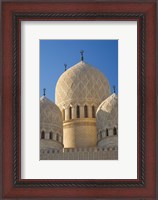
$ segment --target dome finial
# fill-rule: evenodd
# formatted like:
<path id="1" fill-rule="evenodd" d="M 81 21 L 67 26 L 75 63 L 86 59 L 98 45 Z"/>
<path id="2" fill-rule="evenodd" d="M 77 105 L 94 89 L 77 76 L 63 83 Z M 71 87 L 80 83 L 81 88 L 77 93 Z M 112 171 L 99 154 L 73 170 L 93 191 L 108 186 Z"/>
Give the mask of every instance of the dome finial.
<path id="1" fill-rule="evenodd" d="M 83 55 L 84 51 L 82 50 L 80 51 L 81 57 L 81 61 L 85 60 L 84 59 Z"/>
<path id="2" fill-rule="evenodd" d="M 46 96 L 46 88 L 44 88 L 43 91 L 43 96 Z"/>
<path id="3" fill-rule="evenodd" d="M 64 64 L 65 68 L 65 72 L 67 69 L 67 64 Z"/>
<path id="4" fill-rule="evenodd" d="M 113 89 L 113 93 L 116 93 L 116 86 L 114 84 Z"/>

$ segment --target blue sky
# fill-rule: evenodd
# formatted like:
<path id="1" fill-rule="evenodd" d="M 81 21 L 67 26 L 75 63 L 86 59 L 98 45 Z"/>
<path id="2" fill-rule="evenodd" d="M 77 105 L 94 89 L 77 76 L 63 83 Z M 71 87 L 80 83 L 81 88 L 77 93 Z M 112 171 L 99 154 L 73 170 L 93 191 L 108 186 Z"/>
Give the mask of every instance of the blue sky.
<path id="1" fill-rule="evenodd" d="M 116 93 L 118 93 L 118 40 L 40 40 L 40 96 L 44 95 L 43 94 L 43 88 L 46 88 L 46 96 L 55 103 L 55 87 L 58 79 L 64 72 L 64 64 L 67 64 L 67 69 L 80 61 L 80 51 L 84 49 L 84 61 L 98 69 L 106 76 L 109 81 L 110 87 L 113 92 L 113 85 L 117 86 L 116 87 Z"/>

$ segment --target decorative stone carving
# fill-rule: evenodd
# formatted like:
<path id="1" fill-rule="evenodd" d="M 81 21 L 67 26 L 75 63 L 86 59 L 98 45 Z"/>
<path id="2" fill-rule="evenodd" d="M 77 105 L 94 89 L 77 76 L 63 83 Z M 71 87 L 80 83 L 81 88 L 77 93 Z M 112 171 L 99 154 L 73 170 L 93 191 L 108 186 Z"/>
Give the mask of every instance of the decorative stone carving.
<path id="1" fill-rule="evenodd" d="M 92 147 L 96 146 L 97 139 L 96 130 L 96 126 L 95 119 L 92 119 L 92 115 L 90 111 L 92 110 L 92 105 L 94 105 L 96 109 L 100 103 L 106 98 L 110 95 L 110 89 L 108 81 L 105 77 L 100 71 L 88 64 L 83 61 L 76 64 L 62 74 L 57 83 L 55 96 L 56 102 L 61 111 L 65 107 L 65 120 L 63 124 L 64 126 L 63 135 L 64 133 L 64 147 L 70 148 L 71 147 L 75 148 L 78 147 Z M 79 117 L 76 116 L 76 108 L 78 104 L 80 112 Z M 72 117 L 70 117 L 70 109 L 69 111 L 70 105 L 72 108 Z M 87 107 L 87 115 L 84 109 L 85 104 Z M 78 124 L 79 122 L 82 122 L 79 127 Z M 66 126 L 67 123 L 69 123 L 69 127 Z"/>
<path id="2" fill-rule="evenodd" d="M 118 98 L 116 94 L 114 92 L 113 94 L 106 99 L 106 100 L 101 103 L 97 110 L 96 115 L 96 119 L 98 139 L 98 146 L 104 147 L 117 146 L 118 146 L 118 139 L 117 141 L 118 135 Z M 105 138 L 104 136 L 105 134 Z M 114 130 L 115 129 L 117 130 Z"/>
<path id="3" fill-rule="evenodd" d="M 110 89 L 108 81 L 105 77 L 100 71 L 88 64 L 83 61 L 80 61 L 80 62 L 76 64 L 62 74 L 59 79 L 56 85 L 56 89 L 55 98 L 56 103 L 62 111 L 63 106 L 64 107 L 68 107 L 71 103 L 72 105 L 77 103 L 83 106 L 84 104 L 91 105 L 89 104 L 94 104 L 98 106 L 102 101 L 110 95 Z"/>
<path id="4" fill-rule="evenodd" d="M 44 96 L 43 95 L 40 99 L 40 134 L 41 134 L 43 130 L 45 135 L 45 139 L 41 139 L 41 148 L 62 148 L 63 146 L 62 142 L 63 138 L 63 128 L 62 115 L 60 109 L 52 102 L 47 98 Z M 54 134 L 60 135 L 60 141 L 55 139 L 54 142 L 50 137 L 49 139 L 51 133 L 53 137 Z"/>
<path id="5" fill-rule="evenodd" d="M 40 124 L 42 124 L 46 126 L 44 127 L 41 126 L 41 129 L 45 129 L 45 127 L 50 129 L 50 131 L 54 129 L 55 127 L 55 130 L 59 132 L 59 134 L 62 134 L 62 130 L 63 126 L 62 121 L 62 115 L 60 109 L 56 106 L 58 105 L 56 105 L 47 98 L 44 96 L 43 95 L 40 99 Z"/>
<path id="6" fill-rule="evenodd" d="M 110 128 L 117 127 L 118 125 L 118 98 L 116 94 L 114 93 L 104 101 L 101 103 L 96 112 L 97 128 L 97 130 L 106 130 L 106 128 Z"/>

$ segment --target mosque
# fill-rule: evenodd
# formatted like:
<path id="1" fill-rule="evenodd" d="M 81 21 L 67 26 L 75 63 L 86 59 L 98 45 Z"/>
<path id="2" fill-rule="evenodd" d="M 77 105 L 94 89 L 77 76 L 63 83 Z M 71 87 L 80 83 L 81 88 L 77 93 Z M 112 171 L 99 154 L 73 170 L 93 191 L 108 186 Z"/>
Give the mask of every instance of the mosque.
<path id="1" fill-rule="evenodd" d="M 55 95 L 55 104 L 45 96 L 45 89 L 43 95 L 40 99 L 40 159 L 43 160 L 118 160 L 118 98 L 115 92 L 115 87 L 113 93 L 110 92 L 110 86 L 106 77 L 97 69 L 84 61 L 83 52 L 81 50 L 81 59 L 78 63 L 66 70 L 66 64 L 65 67 L 65 71 L 59 78 L 56 84 Z"/>

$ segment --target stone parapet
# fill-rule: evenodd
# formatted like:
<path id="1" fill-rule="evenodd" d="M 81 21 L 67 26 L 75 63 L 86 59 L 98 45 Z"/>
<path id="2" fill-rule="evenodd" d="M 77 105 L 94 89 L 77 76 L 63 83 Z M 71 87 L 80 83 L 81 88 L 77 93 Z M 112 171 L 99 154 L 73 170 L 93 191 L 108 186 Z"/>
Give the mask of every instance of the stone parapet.
<path id="1" fill-rule="evenodd" d="M 103 148 L 94 147 L 90 148 L 67 148 L 59 150 L 49 149 L 41 149 L 40 152 L 40 160 L 118 160 L 118 152 L 117 147 L 111 148 Z"/>

